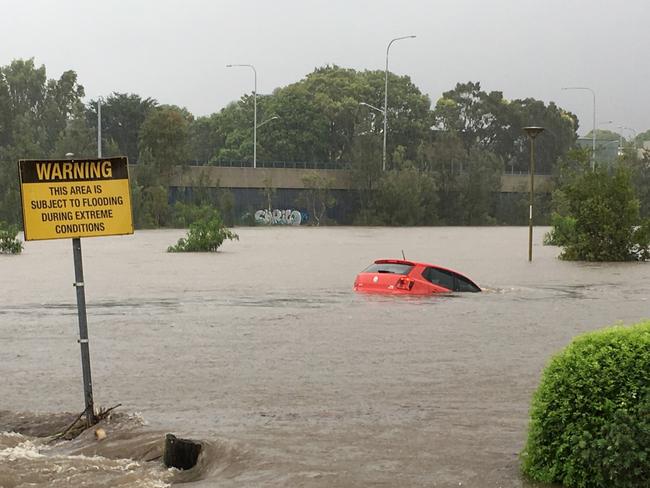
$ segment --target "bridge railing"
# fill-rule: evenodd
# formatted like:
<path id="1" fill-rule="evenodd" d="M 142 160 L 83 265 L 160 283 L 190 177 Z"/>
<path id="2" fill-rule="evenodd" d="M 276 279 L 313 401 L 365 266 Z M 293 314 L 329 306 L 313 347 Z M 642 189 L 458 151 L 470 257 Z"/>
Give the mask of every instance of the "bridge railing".
<path id="1" fill-rule="evenodd" d="M 352 168 L 349 162 L 302 162 L 280 161 L 257 161 L 257 168 L 264 168 L 287 169 L 305 169 L 328 170 L 347 170 Z M 253 167 L 252 161 L 225 160 L 223 161 L 199 161 L 194 160 L 186 162 L 188 166 L 214 166 L 218 167 L 249 168 Z"/>

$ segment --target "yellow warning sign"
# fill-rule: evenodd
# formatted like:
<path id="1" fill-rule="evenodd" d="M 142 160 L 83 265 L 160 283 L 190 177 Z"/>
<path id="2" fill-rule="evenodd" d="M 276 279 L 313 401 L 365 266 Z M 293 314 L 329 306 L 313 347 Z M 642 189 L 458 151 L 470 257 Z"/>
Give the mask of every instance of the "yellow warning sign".
<path id="1" fill-rule="evenodd" d="M 75 160 L 19 160 L 19 167 L 25 240 L 36 240 L 132 234 L 133 228 L 127 157 Z"/>

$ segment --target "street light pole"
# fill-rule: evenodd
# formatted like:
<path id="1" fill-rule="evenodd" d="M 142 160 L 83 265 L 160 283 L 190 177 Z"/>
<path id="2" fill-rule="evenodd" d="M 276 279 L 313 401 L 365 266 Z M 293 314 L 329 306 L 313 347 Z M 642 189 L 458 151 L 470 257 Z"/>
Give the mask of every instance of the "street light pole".
<path id="1" fill-rule="evenodd" d="M 102 97 L 98 97 L 97 102 L 97 128 L 98 126 L 97 133 L 97 152 L 98 158 L 102 158 L 102 132 L 101 111 Z"/>
<path id="2" fill-rule="evenodd" d="M 388 62 L 389 50 L 393 42 L 400 40 L 412 38 L 416 37 L 414 34 L 409 36 L 405 36 L 392 39 L 387 45 L 386 54 L 385 81 L 385 89 L 384 106 L 383 113 L 384 117 L 383 132 L 383 143 L 382 162 L 382 166 L 384 172 L 386 169 L 386 158 L 387 136 L 387 110 L 388 70 Z"/>
<path id="3" fill-rule="evenodd" d="M 254 73 L 254 128 L 253 141 L 254 145 L 253 154 L 253 168 L 256 168 L 257 152 L 257 106 L 256 102 L 257 98 L 257 75 L 255 67 L 251 64 L 227 64 L 226 67 L 248 67 L 252 69 Z"/>
<path id="4" fill-rule="evenodd" d="M 591 159 L 592 167 L 592 171 L 596 170 L 595 169 L 595 165 L 596 143 L 596 98 L 595 91 L 588 87 L 563 87 L 562 90 L 587 90 L 592 93 L 593 101 L 593 106 L 592 145 L 592 155 Z"/>
<path id="5" fill-rule="evenodd" d="M 529 236 L 528 251 L 529 261 L 532 261 L 532 249 L 533 227 L 533 214 L 534 192 L 534 141 L 537 136 L 544 131 L 544 128 L 536 126 L 523 127 L 523 129 L 527 134 L 530 141 L 530 183 L 529 206 Z"/>

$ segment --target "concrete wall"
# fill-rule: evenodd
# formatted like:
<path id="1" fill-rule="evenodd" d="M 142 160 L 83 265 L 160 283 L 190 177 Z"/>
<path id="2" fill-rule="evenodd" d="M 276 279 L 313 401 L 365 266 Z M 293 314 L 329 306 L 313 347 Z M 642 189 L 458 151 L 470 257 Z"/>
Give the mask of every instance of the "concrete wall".
<path id="1" fill-rule="evenodd" d="M 335 190 L 351 190 L 351 176 L 349 170 L 320 170 L 306 169 L 242 168 L 207 166 L 181 167 L 172 178 L 169 186 L 178 187 L 198 187 L 247 188 L 260 189 L 268 186 L 281 189 L 304 189 L 303 177 L 316 173 L 333 181 L 331 188 Z M 503 174 L 502 179 L 502 192 L 507 193 L 528 192 L 530 181 L 529 174 Z M 550 176 L 542 175 L 535 175 L 535 193 L 547 193 L 552 191 L 552 180 Z"/>
<path id="2" fill-rule="evenodd" d="M 322 170 L 278 168 L 222 167 L 212 166 L 192 166 L 181 168 L 172 178 L 169 186 L 184 187 L 202 186 L 207 187 L 238 188 L 264 188 L 268 186 L 281 189 L 301 189 L 305 188 L 303 181 L 304 177 L 315 173 L 332 181 L 331 189 L 342 190 L 350 190 L 350 172 L 346 170 Z"/>
<path id="3" fill-rule="evenodd" d="M 530 186 L 530 174 L 502 174 L 502 193 L 525 193 L 529 192 Z M 535 175 L 534 178 L 535 193 L 550 193 L 553 189 L 553 181 L 551 176 L 547 175 Z"/>

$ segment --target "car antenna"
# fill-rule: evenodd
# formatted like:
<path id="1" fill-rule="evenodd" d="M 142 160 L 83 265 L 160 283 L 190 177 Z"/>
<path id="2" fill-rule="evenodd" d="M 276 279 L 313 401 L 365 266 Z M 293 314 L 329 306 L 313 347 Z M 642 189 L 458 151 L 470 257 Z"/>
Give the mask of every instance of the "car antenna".
<path id="1" fill-rule="evenodd" d="M 403 260 L 406 260 L 405 255 L 403 250 L 401 251 L 402 253 Z"/>

